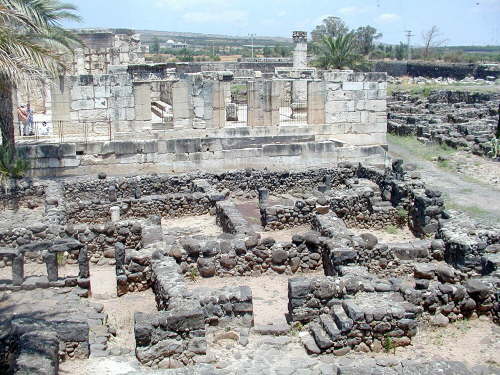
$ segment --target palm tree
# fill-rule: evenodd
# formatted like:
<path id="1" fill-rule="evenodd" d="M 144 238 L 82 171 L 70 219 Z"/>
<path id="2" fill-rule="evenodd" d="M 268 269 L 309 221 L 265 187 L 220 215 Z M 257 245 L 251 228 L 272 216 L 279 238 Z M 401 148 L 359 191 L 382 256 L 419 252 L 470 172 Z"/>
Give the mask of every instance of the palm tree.
<path id="1" fill-rule="evenodd" d="M 352 32 L 334 37 L 328 36 L 323 37 L 319 46 L 318 47 L 319 56 L 316 63 L 320 68 L 327 69 L 342 69 L 349 68 L 354 69 L 360 67 L 364 59 L 358 52 L 357 41 L 354 33 Z"/>
<path id="2" fill-rule="evenodd" d="M 80 43 L 74 34 L 64 29 L 61 25 L 61 21 L 66 20 L 79 21 L 80 17 L 75 13 L 76 9 L 74 5 L 56 0 L 0 0 L 0 124 L 2 136 L 2 144 L 13 149 L 15 140 L 14 133 L 13 104 L 12 98 L 13 88 L 23 86 L 29 87 L 30 83 L 47 76 L 54 77 L 63 73 L 67 66 L 63 53 L 72 51 L 73 47 Z"/>

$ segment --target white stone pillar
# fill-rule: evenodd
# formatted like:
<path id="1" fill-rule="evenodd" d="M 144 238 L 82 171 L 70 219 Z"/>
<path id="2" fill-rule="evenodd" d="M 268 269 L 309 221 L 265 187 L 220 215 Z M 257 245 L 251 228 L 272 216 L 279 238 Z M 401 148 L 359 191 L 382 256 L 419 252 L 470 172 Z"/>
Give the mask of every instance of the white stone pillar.
<path id="1" fill-rule="evenodd" d="M 295 48 L 293 54 L 293 68 L 303 68 L 307 67 L 307 32 L 301 31 L 293 31 L 293 40 L 295 44 Z"/>
<path id="2" fill-rule="evenodd" d="M 111 220 L 112 222 L 116 222 L 120 221 L 120 207 L 118 206 L 114 206 L 110 208 Z"/>

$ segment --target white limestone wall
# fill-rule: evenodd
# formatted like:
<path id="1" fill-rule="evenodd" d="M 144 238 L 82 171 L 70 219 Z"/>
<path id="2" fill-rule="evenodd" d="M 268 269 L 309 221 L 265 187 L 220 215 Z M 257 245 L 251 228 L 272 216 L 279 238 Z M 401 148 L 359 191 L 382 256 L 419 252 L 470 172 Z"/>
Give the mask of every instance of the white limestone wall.
<path id="1" fill-rule="evenodd" d="M 340 133 L 336 135 L 336 139 L 355 145 L 386 144 L 387 118 L 386 91 L 387 85 L 385 73 L 355 73 L 351 71 L 333 71 L 324 73 L 326 95 L 325 100 L 325 124 L 337 125 Z"/>

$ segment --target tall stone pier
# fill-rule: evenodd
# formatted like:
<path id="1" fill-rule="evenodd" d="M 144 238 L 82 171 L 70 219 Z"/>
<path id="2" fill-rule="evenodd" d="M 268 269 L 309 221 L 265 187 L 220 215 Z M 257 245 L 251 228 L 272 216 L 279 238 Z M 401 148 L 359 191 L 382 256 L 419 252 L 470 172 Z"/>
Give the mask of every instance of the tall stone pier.
<path id="1" fill-rule="evenodd" d="M 292 35 L 293 40 L 295 44 L 295 48 L 293 54 L 293 68 L 307 68 L 307 32 L 303 31 L 294 31 Z"/>

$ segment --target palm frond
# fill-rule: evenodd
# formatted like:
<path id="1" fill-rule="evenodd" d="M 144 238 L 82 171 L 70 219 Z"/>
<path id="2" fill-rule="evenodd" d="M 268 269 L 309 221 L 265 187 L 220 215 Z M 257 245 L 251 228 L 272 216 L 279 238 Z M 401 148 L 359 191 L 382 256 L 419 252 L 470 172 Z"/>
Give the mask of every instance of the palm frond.
<path id="1" fill-rule="evenodd" d="M 344 35 L 340 35 L 336 37 L 324 36 L 320 45 L 317 47 L 319 54 L 315 64 L 324 69 L 339 69 L 350 68 L 355 70 L 363 60 L 363 57 L 357 53 L 357 47 L 354 34 L 352 32 Z"/>

